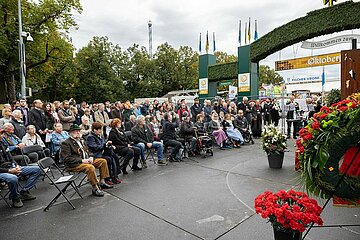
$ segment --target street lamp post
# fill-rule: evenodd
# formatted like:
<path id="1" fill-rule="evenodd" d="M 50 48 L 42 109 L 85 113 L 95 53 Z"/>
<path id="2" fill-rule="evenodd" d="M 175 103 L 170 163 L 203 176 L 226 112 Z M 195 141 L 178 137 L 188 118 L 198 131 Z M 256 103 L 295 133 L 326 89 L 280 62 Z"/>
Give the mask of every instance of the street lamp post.
<path id="1" fill-rule="evenodd" d="M 22 98 L 26 98 L 26 91 L 25 72 L 25 68 L 24 70 L 25 64 L 25 51 L 23 38 L 22 33 L 23 35 L 22 28 L 22 23 L 21 4 L 21 0 L 18 0 L 18 10 L 19 34 L 19 52 L 20 66 L 20 70 L 21 88 L 21 96 Z"/>

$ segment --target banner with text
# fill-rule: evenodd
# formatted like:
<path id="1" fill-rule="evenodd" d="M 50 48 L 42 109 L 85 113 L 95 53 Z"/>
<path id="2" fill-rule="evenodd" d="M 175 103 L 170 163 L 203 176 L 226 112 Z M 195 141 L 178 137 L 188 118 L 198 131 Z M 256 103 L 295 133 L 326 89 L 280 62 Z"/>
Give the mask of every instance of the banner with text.
<path id="1" fill-rule="evenodd" d="M 208 78 L 201 78 L 203 79 L 199 79 L 199 94 L 208 94 Z"/>
<path id="2" fill-rule="evenodd" d="M 329 65 L 338 64 L 342 63 L 341 62 L 341 55 L 338 51 L 338 53 L 333 53 L 314 56 L 301 58 L 287 60 L 277 61 L 275 63 L 275 70 L 278 71 L 296 69 L 313 67 Z"/>
<path id="3" fill-rule="evenodd" d="M 239 92 L 250 92 L 250 73 L 245 73 L 241 74 L 238 74 L 238 86 Z"/>
<path id="4" fill-rule="evenodd" d="M 306 41 L 302 42 L 301 48 L 308 49 L 320 49 L 325 48 L 339 44 L 346 43 L 351 43 L 352 41 L 352 39 L 357 39 L 358 42 L 360 42 L 360 35 L 356 34 L 352 34 L 354 35 L 345 35 L 336 37 L 321 41 L 314 42 Z"/>

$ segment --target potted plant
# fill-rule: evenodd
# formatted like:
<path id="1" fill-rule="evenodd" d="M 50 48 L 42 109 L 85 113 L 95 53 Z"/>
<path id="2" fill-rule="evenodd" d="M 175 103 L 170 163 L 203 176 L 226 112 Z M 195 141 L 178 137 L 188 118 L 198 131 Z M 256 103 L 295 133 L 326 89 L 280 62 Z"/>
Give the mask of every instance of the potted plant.
<path id="1" fill-rule="evenodd" d="M 284 156 L 284 152 L 287 148 L 287 136 L 281 132 L 278 128 L 273 125 L 268 125 L 267 127 L 266 125 L 262 134 L 262 142 L 263 150 L 267 153 L 268 157 L 268 160 L 270 168 L 282 168 L 283 160 Z"/>
<path id="2" fill-rule="evenodd" d="M 292 190 L 287 191 L 281 190 L 275 194 L 269 191 L 259 195 L 255 199 L 255 209 L 256 213 L 261 215 L 264 218 L 269 220 L 273 227 L 275 240 L 297 240 L 301 239 L 302 232 L 304 232 L 306 227 L 314 223 L 320 225 L 324 224 L 320 216 L 322 209 L 317 203 L 317 201 L 308 197 L 305 193 Z"/>

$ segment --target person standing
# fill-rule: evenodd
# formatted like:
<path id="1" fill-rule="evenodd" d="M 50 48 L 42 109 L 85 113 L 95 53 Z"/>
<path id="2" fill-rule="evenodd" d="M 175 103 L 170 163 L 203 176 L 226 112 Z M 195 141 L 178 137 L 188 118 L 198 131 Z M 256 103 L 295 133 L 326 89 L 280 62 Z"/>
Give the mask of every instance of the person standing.
<path id="1" fill-rule="evenodd" d="M 270 98 L 266 98 L 266 100 L 263 106 L 264 118 L 264 124 L 267 125 L 271 124 L 271 117 L 270 113 L 273 106 L 272 105 L 271 100 Z"/>
<path id="2" fill-rule="evenodd" d="M 62 104 L 62 108 L 58 111 L 58 115 L 61 123 L 63 126 L 63 130 L 68 131 L 70 130 L 70 126 L 74 123 L 75 119 L 74 115 L 73 114 L 70 109 L 70 106 L 69 101 L 65 100 Z"/>
<path id="3" fill-rule="evenodd" d="M 29 114 L 29 123 L 27 124 L 33 125 L 36 127 L 36 131 L 40 136 L 44 143 L 46 139 L 46 135 L 48 131 L 48 129 L 47 118 L 42 108 L 43 106 L 43 104 L 41 100 L 38 99 L 33 102 L 34 106 L 30 111 Z"/>
<path id="4" fill-rule="evenodd" d="M 260 104 L 260 100 L 256 100 L 255 104 L 252 108 L 252 128 L 253 136 L 257 138 L 261 137 L 262 127 L 262 108 Z"/>
<path id="5" fill-rule="evenodd" d="M 290 138 L 291 134 L 291 128 L 293 124 L 293 138 L 296 139 L 297 131 L 296 132 L 297 127 L 297 123 L 293 120 L 296 120 L 297 116 L 296 115 L 297 111 L 299 111 L 299 106 L 297 102 L 295 102 L 295 96 L 291 94 L 290 99 L 286 104 L 287 116 L 287 137 Z"/>
<path id="6" fill-rule="evenodd" d="M 194 104 L 190 107 L 191 115 L 191 119 L 194 124 L 196 121 L 196 119 L 197 115 L 201 113 L 202 109 L 202 107 L 200 103 L 199 102 L 199 98 L 198 97 L 194 98 Z"/>
<path id="7" fill-rule="evenodd" d="M 29 118 L 28 114 L 29 116 L 29 108 L 27 107 L 27 103 L 25 98 L 21 98 L 19 104 L 20 102 L 20 106 L 17 109 L 21 111 L 22 115 L 22 120 L 25 126 L 27 126 L 29 123 L 28 118 Z"/>

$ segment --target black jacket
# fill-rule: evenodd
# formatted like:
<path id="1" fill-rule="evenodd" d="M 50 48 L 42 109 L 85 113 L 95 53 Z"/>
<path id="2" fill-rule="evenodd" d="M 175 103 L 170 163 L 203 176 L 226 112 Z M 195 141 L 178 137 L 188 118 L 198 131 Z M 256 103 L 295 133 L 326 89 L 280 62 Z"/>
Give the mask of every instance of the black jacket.
<path id="1" fill-rule="evenodd" d="M 108 140 L 111 141 L 112 141 L 112 145 L 116 147 L 115 152 L 119 152 L 125 148 L 128 148 L 128 144 L 132 143 L 130 141 L 123 130 L 121 129 L 116 129 L 112 128 L 109 134 Z"/>
<path id="2" fill-rule="evenodd" d="M 13 119 L 9 122 L 14 126 L 14 134 L 20 138 L 21 140 L 26 134 L 26 129 L 24 124 L 23 121 L 20 121 L 20 122 L 15 119 Z"/>
<path id="3" fill-rule="evenodd" d="M 239 130 L 242 129 L 247 129 L 249 124 L 246 118 L 245 116 L 244 118 L 244 116 L 240 118 L 241 117 L 237 116 L 236 119 L 235 118 L 233 125 L 234 123 L 234 128 L 239 129 Z"/>
<path id="4" fill-rule="evenodd" d="M 163 131 L 162 138 L 164 142 L 171 140 L 176 140 L 176 127 L 179 126 L 175 123 L 172 123 L 166 120 L 165 119 L 163 126 Z"/>
<path id="5" fill-rule="evenodd" d="M 181 137 L 185 138 L 186 139 L 190 138 L 194 136 L 195 136 L 195 130 L 192 123 L 191 122 L 183 121 L 181 124 L 180 129 L 180 133 Z"/>
<path id="6" fill-rule="evenodd" d="M 132 139 L 135 144 L 140 143 L 144 143 L 145 145 L 148 143 L 152 143 L 154 140 L 153 134 L 149 127 L 145 125 L 143 128 L 141 128 L 137 125 L 131 130 L 132 132 Z"/>
<path id="7" fill-rule="evenodd" d="M 39 132 L 39 130 L 45 130 L 47 127 L 47 118 L 43 110 L 39 110 L 35 108 L 32 108 L 29 113 L 29 124 L 33 125 L 36 127 L 36 131 Z"/>
<path id="8" fill-rule="evenodd" d="M 198 114 L 200 114 L 202 110 L 202 106 L 200 104 L 196 105 L 195 104 L 190 107 L 192 121 L 195 122 L 196 122 L 196 118 Z"/>

